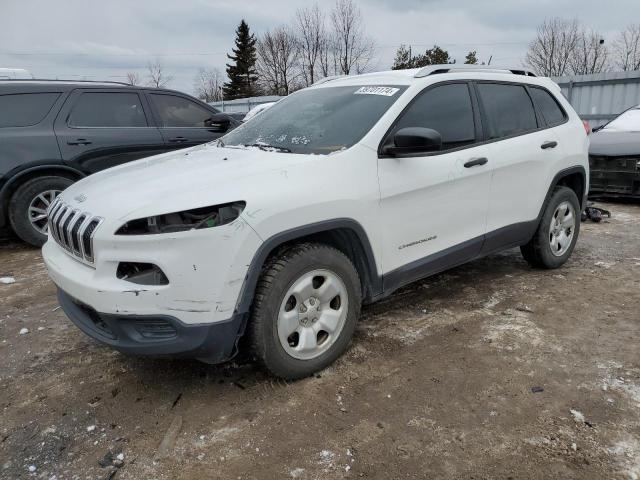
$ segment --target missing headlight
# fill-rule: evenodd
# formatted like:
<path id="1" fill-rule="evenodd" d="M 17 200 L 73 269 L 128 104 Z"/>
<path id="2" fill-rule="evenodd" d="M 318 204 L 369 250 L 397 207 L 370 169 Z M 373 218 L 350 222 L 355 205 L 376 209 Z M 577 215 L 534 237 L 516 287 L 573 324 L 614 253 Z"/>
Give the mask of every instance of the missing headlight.
<path id="1" fill-rule="evenodd" d="M 247 205 L 243 200 L 224 204 L 188 210 L 132 220 L 125 224 L 116 231 L 116 235 L 140 235 L 178 232 L 199 229 L 216 227 L 230 223 L 237 219 Z"/>
<path id="2" fill-rule="evenodd" d="M 141 285 L 168 285 L 169 283 L 168 279 L 162 270 L 156 265 L 148 263 L 126 262 L 119 262 L 116 273 L 117 278 Z"/>

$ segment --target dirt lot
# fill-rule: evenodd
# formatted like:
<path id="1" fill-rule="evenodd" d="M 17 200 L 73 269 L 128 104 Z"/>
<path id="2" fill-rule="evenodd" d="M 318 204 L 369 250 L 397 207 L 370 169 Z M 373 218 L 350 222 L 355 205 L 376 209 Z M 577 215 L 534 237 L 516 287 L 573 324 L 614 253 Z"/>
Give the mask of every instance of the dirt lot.
<path id="1" fill-rule="evenodd" d="M 268 377 L 247 360 L 215 367 L 193 362 L 129 358 L 93 342 L 70 324 L 59 308 L 38 251 L 9 240 L 0 241 L 0 275 L 15 275 L 16 284 L 0 286 L 0 478 L 232 479 L 447 478 L 559 478 L 564 479 L 605 478 L 637 479 L 640 469 L 640 205 L 609 205 L 615 216 L 608 223 L 584 224 L 578 247 L 567 266 L 554 272 L 531 270 L 515 250 L 480 260 L 401 290 L 383 302 L 366 308 L 354 342 L 345 357 L 316 377 L 289 384 Z"/>

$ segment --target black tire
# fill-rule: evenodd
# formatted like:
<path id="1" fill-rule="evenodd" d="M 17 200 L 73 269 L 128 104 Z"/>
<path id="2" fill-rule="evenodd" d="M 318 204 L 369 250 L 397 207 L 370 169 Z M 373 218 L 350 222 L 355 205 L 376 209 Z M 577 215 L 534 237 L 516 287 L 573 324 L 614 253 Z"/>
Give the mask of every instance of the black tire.
<path id="1" fill-rule="evenodd" d="M 321 244 L 304 243 L 293 246 L 277 253 L 266 263 L 256 289 L 248 331 L 252 352 L 260 363 L 275 376 L 289 380 L 307 377 L 331 364 L 347 349 L 355 329 L 362 302 L 361 283 L 357 272 L 349 258 L 337 249 Z M 281 344 L 277 332 L 277 320 L 280 307 L 289 288 L 303 275 L 317 269 L 326 269 L 339 276 L 346 287 L 348 297 L 347 314 L 344 326 L 332 345 L 323 353 L 315 358 L 307 360 L 298 359 L 288 354 Z"/>
<path id="2" fill-rule="evenodd" d="M 32 179 L 21 185 L 13 194 L 9 203 L 9 220 L 14 232 L 24 241 L 36 247 L 41 247 L 47 241 L 47 236 L 39 232 L 32 224 L 29 218 L 29 206 L 34 198 L 44 192 L 51 190 L 64 190 L 74 182 L 71 179 L 58 176 L 47 176 Z"/>
<path id="3" fill-rule="evenodd" d="M 525 245 L 521 246 L 521 252 L 526 261 L 533 267 L 547 269 L 553 269 L 561 267 L 568 259 L 571 255 L 578 238 L 581 224 L 580 219 L 581 208 L 577 197 L 574 191 L 568 187 L 558 186 L 554 190 L 549 200 L 546 205 L 539 225 L 532 239 Z M 574 209 L 574 234 L 568 249 L 560 256 L 553 255 L 549 240 L 550 234 L 550 224 L 557 207 L 564 201 L 571 203 Z"/>

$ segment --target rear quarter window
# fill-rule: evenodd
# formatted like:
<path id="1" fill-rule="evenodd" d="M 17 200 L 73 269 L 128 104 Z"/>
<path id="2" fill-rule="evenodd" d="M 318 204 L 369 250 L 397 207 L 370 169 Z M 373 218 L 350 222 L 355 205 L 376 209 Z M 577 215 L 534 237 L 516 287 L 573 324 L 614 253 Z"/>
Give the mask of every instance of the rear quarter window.
<path id="1" fill-rule="evenodd" d="M 5 127 L 23 127 L 36 125 L 42 121 L 49 112 L 60 95 L 60 92 L 51 92 L 49 93 L 29 93 L 0 95 L 0 128 Z"/>
<path id="2" fill-rule="evenodd" d="M 544 89 L 536 87 L 530 87 L 531 95 L 539 111 L 542 115 L 548 127 L 549 126 L 554 126 L 563 123 L 567 117 L 566 114 L 552 95 L 552 94 Z"/>

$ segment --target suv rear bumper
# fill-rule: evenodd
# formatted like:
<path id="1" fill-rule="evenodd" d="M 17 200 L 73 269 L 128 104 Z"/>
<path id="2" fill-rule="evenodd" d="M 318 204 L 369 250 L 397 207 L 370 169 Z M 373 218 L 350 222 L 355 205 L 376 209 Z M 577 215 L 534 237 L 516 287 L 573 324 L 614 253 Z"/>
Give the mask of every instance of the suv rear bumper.
<path id="1" fill-rule="evenodd" d="M 183 323 L 175 317 L 163 315 L 119 315 L 99 313 L 58 288 L 58 300 L 63 310 L 73 323 L 87 335 L 101 343 L 106 344 L 126 354 L 195 358 L 210 363 L 218 363 L 229 359 L 235 354 L 237 342 L 244 330 L 244 315 L 236 315 L 225 321 L 204 325 L 189 325 Z"/>

